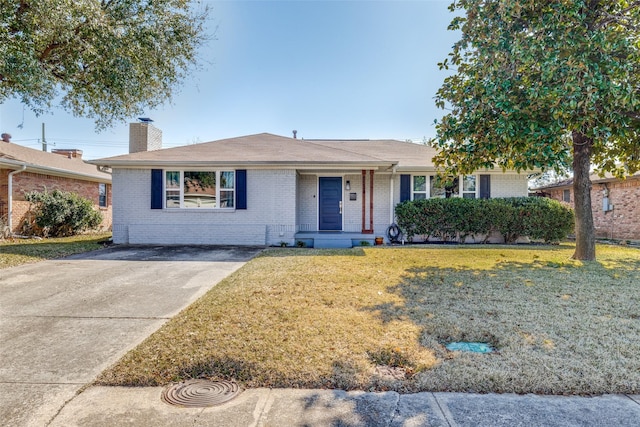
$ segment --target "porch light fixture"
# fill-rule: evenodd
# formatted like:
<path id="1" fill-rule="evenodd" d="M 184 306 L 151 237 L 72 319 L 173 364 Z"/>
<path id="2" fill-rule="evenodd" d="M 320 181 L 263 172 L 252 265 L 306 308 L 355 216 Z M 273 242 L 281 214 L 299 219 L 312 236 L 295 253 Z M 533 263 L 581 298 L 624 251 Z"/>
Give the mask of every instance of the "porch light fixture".
<path id="1" fill-rule="evenodd" d="M 348 179 L 345 184 L 345 188 L 346 190 L 350 190 L 351 189 L 350 182 Z"/>

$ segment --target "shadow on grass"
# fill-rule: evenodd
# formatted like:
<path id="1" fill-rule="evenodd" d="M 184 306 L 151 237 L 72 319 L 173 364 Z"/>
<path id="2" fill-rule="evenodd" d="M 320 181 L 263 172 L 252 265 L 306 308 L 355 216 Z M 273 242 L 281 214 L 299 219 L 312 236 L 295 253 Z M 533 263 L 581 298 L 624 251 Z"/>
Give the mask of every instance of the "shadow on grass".
<path id="1" fill-rule="evenodd" d="M 99 249 L 105 246 L 105 236 L 98 237 L 79 240 L 66 241 L 59 239 L 50 239 L 23 241 L 8 241 L 0 244 L 0 256 L 5 255 L 12 255 L 25 256 L 43 259 L 49 259 Z"/>
<path id="2" fill-rule="evenodd" d="M 304 248 L 295 248 L 267 248 L 258 256 L 263 257 L 301 257 L 332 256 L 345 256 L 349 257 L 360 256 L 366 256 L 366 252 L 362 247 L 358 247 L 342 249 L 326 249 Z"/>

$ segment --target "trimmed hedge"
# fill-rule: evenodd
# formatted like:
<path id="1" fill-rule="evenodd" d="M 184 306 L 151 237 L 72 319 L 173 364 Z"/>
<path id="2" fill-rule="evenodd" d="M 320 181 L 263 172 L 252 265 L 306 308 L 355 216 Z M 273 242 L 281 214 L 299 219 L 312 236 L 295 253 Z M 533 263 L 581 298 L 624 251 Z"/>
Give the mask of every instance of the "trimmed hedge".
<path id="1" fill-rule="evenodd" d="M 505 242 L 512 243 L 522 236 L 527 236 L 532 239 L 545 241 L 546 243 L 557 242 L 565 238 L 574 228 L 574 215 L 572 210 L 555 200 L 537 197 L 521 197 L 517 198 L 477 199 L 452 198 L 444 199 L 438 198 L 408 201 L 398 204 L 395 209 L 398 225 L 409 240 L 416 235 L 422 235 L 446 241 L 458 240 L 463 241 L 469 236 L 476 235 L 485 236 L 485 241 L 492 232 L 499 232 L 505 238 Z"/>

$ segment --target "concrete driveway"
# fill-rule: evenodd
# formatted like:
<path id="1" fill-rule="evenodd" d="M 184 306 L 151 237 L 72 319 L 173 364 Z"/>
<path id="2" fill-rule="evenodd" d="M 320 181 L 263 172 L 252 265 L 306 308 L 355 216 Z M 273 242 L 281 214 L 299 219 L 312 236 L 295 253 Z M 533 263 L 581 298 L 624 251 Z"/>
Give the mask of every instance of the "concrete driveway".
<path id="1" fill-rule="evenodd" d="M 182 247 L 115 247 L 55 260 L 0 270 L 0 418 L 3 426 L 46 426 L 63 406 L 100 373 L 185 307 L 257 254 L 261 248 L 203 247 Z"/>

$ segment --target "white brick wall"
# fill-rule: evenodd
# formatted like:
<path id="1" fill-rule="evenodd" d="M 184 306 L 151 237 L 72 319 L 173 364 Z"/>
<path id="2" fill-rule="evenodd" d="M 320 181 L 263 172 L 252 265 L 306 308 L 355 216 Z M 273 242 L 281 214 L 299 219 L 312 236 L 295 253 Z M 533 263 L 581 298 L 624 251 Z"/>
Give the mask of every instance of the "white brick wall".
<path id="1" fill-rule="evenodd" d="M 504 173 L 506 174 L 491 174 L 491 198 L 514 197 L 528 197 L 528 180 L 526 174 Z"/>
<path id="2" fill-rule="evenodd" d="M 296 201 L 295 189 L 296 175 L 295 170 L 247 170 L 247 210 L 202 210 L 170 209 L 154 210 L 150 209 L 151 185 L 151 170 L 142 170 L 114 169 L 113 174 L 113 238 L 115 243 L 146 244 L 211 244 L 272 245 L 283 241 L 294 245 Z"/>
<path id="3" fill-rule="evenodd" d="M 318 219 L 317 216 L 317 190 L 318 180 L 315 175 L 299 175 L 297 180 L 298 186 L 298 202 L 297 206 L 298 210 L 297 221 L 296 225 L 297 225 L 300 231 L 313 231 L 317 230 Z"/>

